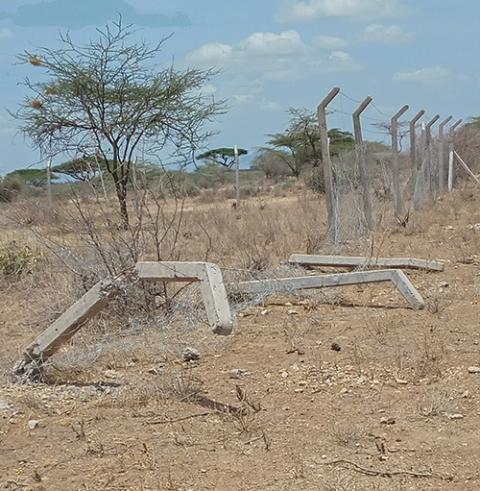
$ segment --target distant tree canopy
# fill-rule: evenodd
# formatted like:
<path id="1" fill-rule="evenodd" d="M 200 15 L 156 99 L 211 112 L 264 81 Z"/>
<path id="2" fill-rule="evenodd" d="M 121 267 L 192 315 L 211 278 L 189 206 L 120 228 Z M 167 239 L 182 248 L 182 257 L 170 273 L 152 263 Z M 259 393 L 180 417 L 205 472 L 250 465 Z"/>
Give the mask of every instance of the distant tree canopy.
<path id="1" fill-rule="evenodd" d="M 293 108 L 289 109 L 290 121 L 289 125 L 283 133 L 269 135 L 268 146 L 262 150 L 273 153 L 291 170 L 292 175 L 296 177 L 300 176 L 303 168 L 307 166 L 314 167 L 320 167 L 321 163 L 321 144 L 317 118 L 315 114 L 305 109 L 298 109 Z M 330 143 L 330 152 L 332 156 L 337 156 L 346 151 L 352 150 L 355 144 L 353 136 L 351 133 L 336 128 L 329 131 Z"/>
<path id="2" fill-rule="evenodd" d="M 235 164 L 235 159 L 234 148 L 226 147 L 222 147 L 209 150 L 197 156 L 197 159 L 207 161 L 205 162 L 217 164 L 227 168 L 231 168 Z M 238 155 L 240 156 L 248 154 L 248 151 L 242 148 L 238 148 Z"/>
<path id="3" fill-rule="evenodd" d="M 40 187 L 46 186 L 47 182 L 47 169 L 19 169 L 9 173 L 5 177 L 6 180 L 15 180 L 21 184 L 29 186 Z M 58 176 L 52 174 L 51 179 L 54 180 L 58 180 Z"/>
<path id="4" fill-rule="evenodd" d="M 73 159 L 58 165 L 52 166 L 52 171 L 58 174 L 62 174 L 70 177 L 77 181 L 87 182 L 90 181 L 99 175 L 100 171 L 105 171 L 107 167 L 102 158 L 99 160 L 94 157 L 85 157 Z"/>

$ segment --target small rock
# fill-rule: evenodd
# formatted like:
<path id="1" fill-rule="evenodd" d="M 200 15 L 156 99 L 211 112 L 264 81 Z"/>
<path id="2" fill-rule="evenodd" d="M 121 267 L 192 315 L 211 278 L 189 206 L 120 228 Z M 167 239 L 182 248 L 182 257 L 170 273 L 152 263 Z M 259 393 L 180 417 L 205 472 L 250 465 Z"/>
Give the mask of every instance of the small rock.
<path id="1" fill-rule="evenodd" d="M 449 287 L 449 283 L 445 281 L 441 281 L 443 282 L 439 283 L 439 287 L 441 288 L 445 288 Z"/>
<path id="2" fill-rule="evenodd" d="M 449 414 L 448 417 L 449 419 L 454 420 L 460 420 L 464 418 L 464 415 L 460 413 L 456 413 L 454 414 Z"/>
<path id="3" fill-rule="evenodd" d="M 348 393 L 348 389 L 344 387 L 344 389 L 343 387 L 340 391 L 340 394 L 344 394 Z"/>
<path id="4" fill-rule="evenodd" d="M 263 310 L 261 311 L 261 315 L 264 316 L 268 315 L 270 312 L 268 309 Z"/>
<path id="5" fill-rule="evenodd" d="M 397 422 L 396 421 L 393 417 L 382 417 L 380 421 L 381 424 L 392 425 L 393 425 Z"/>
<path id="6" fill-rule="evenodd" d="M 286 379 L 288 376 L 288 372 L 284 371 L 281 373 L 281 377 L 284 379 Z"/>
<path id="7" fill-rule="evenodd" d="M 162 367 L 153 367 L 148 370 L 148 372 L 149 374 L 158 375 L 162 374 L 164 372 L 164 368 Z"/>
<path id="8" fill-rule="evenodd" d="M 287 311 L 287 314 L 290 315 L 298 315 L 298 311 L 291 309 Z"/>
<path id="9" fill-rule="evenodd" d="M 186 362 L 196 361 L 200 359 L 200 355 L 199 351 L 193 348 L 189 347 L 188 347 L 183 350 L 182 357 L 182 359 Z"/>
<path id="10" fill-rule="evenodd" d="M 468 372 L 471 374 L 479 374 L 480 372 L 480 367 L 474 366 L 472 366 L 468 368 Z"/>
<path id="11" fill-rule="evenodd" d="M 0 412 L 3 411 L 8 411 L 12 410 L 12 407 L 8 401 L 0 399 Z"/>
<path id="12" fill-rule="evenodd" d="M 336 352 L 340 352 L 342 348 L 341 347 L 338 343 L 335 342 L 331 344 L 331 350 L 335 351 Z"/>
<path id="13" fill-rule="evenodd" d="M 115 370 L 106 370 L 104 373 L 105 377 L 110 379 L 114 379 L 117 378 L 118 374 Z"/>
<path id="14" fill-rule="evenodd" d="M 248 375 L 249 375 L 249 372 L 247 370 L 237 368 L 237 369 L 231 369 L 229 375 L 231 379 L 239 379 Z"/>
<path id="15" fill-rule="evenodd" d="M 408 383 L 408 381 L 403 379 L 395 378 L 396 383 L 400 385 L 407 385 Z"/>
<path id="16" fill-rule="evenodd" d="M 40 421 L 36 420 L 29 420 L 27 424 L 29 429 L 32 430 L 36 429 L 40 424 Z"/>

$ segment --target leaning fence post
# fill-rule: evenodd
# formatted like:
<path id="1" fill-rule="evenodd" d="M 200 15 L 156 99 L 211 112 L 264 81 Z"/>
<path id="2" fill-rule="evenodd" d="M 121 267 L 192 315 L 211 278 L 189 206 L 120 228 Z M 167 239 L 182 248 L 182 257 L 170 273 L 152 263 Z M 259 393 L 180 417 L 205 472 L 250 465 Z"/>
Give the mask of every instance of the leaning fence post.
<path id="1" fill-rule="evenodd" d="M 446 184 L 446 180 L 445 153 L 445 138 L 444 129 L 447 124 L 454 118 L 450 115 L 441 122 L 439 126 L 439 187 L 439 191 L 442 195 L 445 191 Z"/>
<path id="2" fill-rule="evenodd" d="M 353 122 L 357 156 L 359 169 L 360 179 L 363 190 L 363 202 L 365 218 L 366 219 L 369 230 L 374 230 L 375 226 L 373 216 L 368 178 L 365 157 L 360 117 L 361 114 L 373 100 L 369 95 L 359 106 L 353 114 Z"/>
<path id="3" fill-rule="evenodd" d="M 410 150 L 411 168 L 412 190 L 411 188 L 412 199 L 414 195 L 417 178 L 418 165 L 417 160 L 416 137 L 416 124 L 425 113 L 425 110 L 420 110 L 409 123 L 410 141 Z"/>
<path id="4" fill-rule="evenodd" d="M 323 167 L 323 175 L 326 199 L 328 227 L 328 237 L 335 245 L 337 241 L 337 218 L 335 203 L 333 176 L 332 166 L 329 149 L 327 122 L 326 117 L 326 108 L 331 101 L 337 96 L 340 91 L 340 87 L 334 87 L 321 102 L 318 107 L 317 112 L 319 125 L 321 152 Z"/>
<path id="5" fill-rule="evenodd" d="M 427 123 L 426 128 L 426 141 L 427 161 L 427 165 L 426 167 L 428 175 L 428 186 L 429 198 L 431 198 L 433 193 L 433 189 L 432 172 L 433 172 L 432 165 L 432 128 L 435 123 L 440 119 L 440 115 L 437 114 Z"/>
<path id="6" fill-rule="evenodd" d="M 394 212 L 397 217 L 401 215 L 403 206 L 402 205 L 402 199 L 400 189 L 400 173 L 399 164 L 398 131 L 398 119 L 409 109 L 409 105 L 405 105 L 392 117 L 391 122 L 392 146 L 392 164 L 393 184 L 394 206 Z"/>

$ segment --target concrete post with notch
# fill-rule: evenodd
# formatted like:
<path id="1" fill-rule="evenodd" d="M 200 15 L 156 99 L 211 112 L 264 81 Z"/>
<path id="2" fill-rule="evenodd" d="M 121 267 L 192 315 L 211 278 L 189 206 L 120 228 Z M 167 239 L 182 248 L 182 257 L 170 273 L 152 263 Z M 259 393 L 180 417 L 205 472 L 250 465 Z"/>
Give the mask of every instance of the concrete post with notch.
<path id="1" fill-rule="evenodd" d="M 408 105 L 404 105 L 397 113 L 395 113 L 391 120 L 392 149 L 392 168 L 393 184 L 394 206 L 394 212 L 397 217 L 399 217 L 403 210 L 402 198 L 400 188 L 400 180 L 399 157 L 398 134 L 398 120 L 404 113 L 408 111 L 409 107 Z"/>
<path id="2" fill-rule="evenodd" d="M 337 96 L 340 91 L 340 87 L 334 87 L 321 102 L 317 109 L 320 137 L 321 153 L 323 168 L 323 174 L 328 220 L 328 238 L 335 244 L 337 243 L 337 232 L 338 220 L 335 203 L 334 185 L 332 165 L 330 157 L 326 113 L 327 105 Z"/>
<path id="3" fill-rule="evenodd" d="M 411 171 L 411 192 L 413 197 L 415 193 L 415 189 L 417 181 L 418 164 L 417 157 L 417 150 L 416 129 L 416 125 L 418 121 L 422 118 L 425 113 L 425 110 L 420 110 L 412 119 L 409 124 L 410 142 L 410 149 Z"/>
<path id="4" fill-rule="evenodd" d="M 439 190 L 440 194 L 444 194 L 447 184 L 447 170 L 445 160 L 445 134 L 444 130 L 446 125 L 454 118 L 450 115 L 441 122 L 439 126 Z"/>
<path id="5" fill-rule="evenodd" d="M 356 148 L 356 152 L 362 189 L 363 191 L 362 196 L 363 200 L 364 214 L 369 230 L 374 230 L 375 226 L 372 209 L 368 176 L 366 167 L 365 152 L 362 133 L 360 117 L 362 113 L 372 101 L 372 97 L 368 96 L 358 107 L 353 114 L 353 123 Z"/>
<path id="6" fill-rule="evenodd" d="M 433 181 L 433 171 L 432 166 L 433 162 L 432 150 L 433 145 L 432 130 L 433 125 L 440 119 L 440 115 L 437 114 L 428 122 L 425 129 L 426 139 L 427 167 L 426 165 L 428 188 L 429 198 L 431 199 L 433 195 L 434 190 Z"/>

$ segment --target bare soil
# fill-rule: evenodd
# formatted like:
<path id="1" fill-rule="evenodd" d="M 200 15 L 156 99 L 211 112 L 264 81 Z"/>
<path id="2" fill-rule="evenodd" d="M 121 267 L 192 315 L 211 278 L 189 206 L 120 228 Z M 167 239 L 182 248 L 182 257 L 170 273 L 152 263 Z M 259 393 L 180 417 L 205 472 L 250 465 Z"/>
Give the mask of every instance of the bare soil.
<path id="1" fill-rule="evenodd" d="M 479 298 L 480 230 L 480 216 L 478 195 L 464 190 L 436 203 L 428 214 L 413 214 L 406 228 L 399 227 L 375 237 L 383 255 L 444 259 L 447 267 L 444 273 L 406 272 L 427 302 L 427 308 L 419 312 L 408 309 L 401 297 L 389 285 L 340 288 L 333 294 L 304 297 L 273 297 L 240 313 L 234 334 L 228 338 L 214 337 L 202 323 L 195 331 L 177 326 L 167 331 L 160 326 L 98 334 L 87 327 L 59 357 L 58 367 L 49 369 L 47 382 L 19 386 L 4 379 L 0 391 L 0 489 L 11 490 L 370 490 L 480 490 L 480 374 L 468 370 L 480 366 Z M 26 279 L 2 289 L 0 296 L 1 367 L 8 371 L 23 347 L 46 326 L 38 316 L 52 317 L 42 305 L 42 292 Z M 180 354 L 185 346 L 199 349 L 199 361 L 183 362 Z M 92 356 L 98 343 L 110 348 Z M 358 254 L 366 251 L 353 247 L 348 252 Z M 77 353 L 86 354 L 81 364 Z"/>

